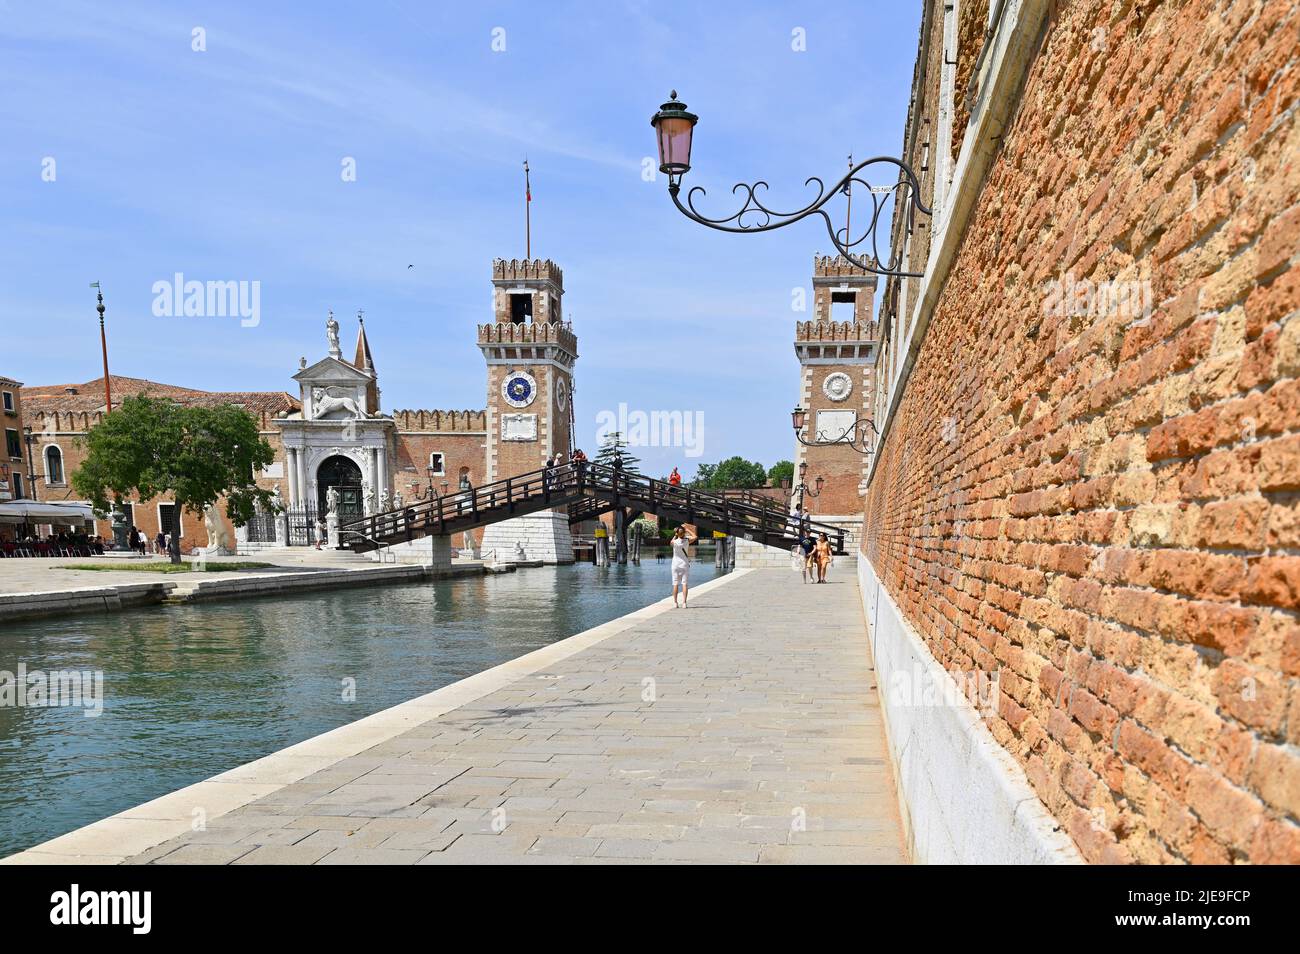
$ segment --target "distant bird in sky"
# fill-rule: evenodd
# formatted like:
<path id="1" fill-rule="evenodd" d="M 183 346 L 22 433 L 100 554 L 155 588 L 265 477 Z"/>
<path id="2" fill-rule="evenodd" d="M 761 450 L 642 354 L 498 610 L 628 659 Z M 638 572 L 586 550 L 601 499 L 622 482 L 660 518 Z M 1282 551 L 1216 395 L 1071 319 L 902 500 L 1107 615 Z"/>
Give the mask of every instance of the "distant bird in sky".
<path id="1" fill-rule="evenodd" d="M 414 267 L 413 264 L 408 264 L 408 269 L 410 269 Z"/>

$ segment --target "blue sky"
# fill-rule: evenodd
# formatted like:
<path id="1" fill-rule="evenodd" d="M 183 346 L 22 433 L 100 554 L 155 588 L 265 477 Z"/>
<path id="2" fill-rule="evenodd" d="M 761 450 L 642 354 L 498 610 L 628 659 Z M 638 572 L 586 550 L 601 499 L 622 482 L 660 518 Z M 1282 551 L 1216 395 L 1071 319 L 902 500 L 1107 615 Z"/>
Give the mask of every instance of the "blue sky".
<path id="1" fill-rule="evenodd" d="M 899 154 L 917 39 L 920 2 L 570 3 L 69 3 L 0 3 L 0 292 L 1 372 L 31 384 L 87 380 L 101 373 L 91 280 L 105 285 L 112 372 L 215 390 L 291 390 L 299 356 L 322 357 L 327 308 L 340 319 L 346 351 L 355 337 L 355 311 L 364 308 L 386 409 L 484 407 L 486 379 L 473 328 L 491 315 L 490 261 L 524 255 L 522 159 L 533 168 L 533 251 L 565 269 L 565 310 L 579 338 L 577 413 L 579 445 L 592 448 L 598 413 L 619 407 L 703 412 L 703 462 L 738 454 L 770 464 L 793 453 L 788 411 L 799 394 L 793 334 L 792 288 L 809 288 L 812 256 L 832 246 L 815 220 L 759 236 L 731 236 L 690 223 L 669 204 L 664 177 L 643 182 L 641 161 L 654 150 L 649 118 L 672 87 L 700 118 L 688 184 L 707 187 L 706 208 L 729 215 L 731 184 L 763 177 L 778 208 L 803 205 L 805 177 L 842 175 L 847 155 Z M 230 317 L 155 317 L 152 285 L 178 272 L 188 279 L 261 282 L 260 323 L 251 328 Z M 639 449 L 650 472 L 695 467 L 679 448 Z M 356 181 L 340 176 L 344 157 L 356 159 Z M 206 51 L 192 50 L 194 28 L 205 31 Z M 794 30 L 804 30 L 806 50 L 791 49 Z M 492 50 L 495 28 L 504 30 L 505 50 Z"/>

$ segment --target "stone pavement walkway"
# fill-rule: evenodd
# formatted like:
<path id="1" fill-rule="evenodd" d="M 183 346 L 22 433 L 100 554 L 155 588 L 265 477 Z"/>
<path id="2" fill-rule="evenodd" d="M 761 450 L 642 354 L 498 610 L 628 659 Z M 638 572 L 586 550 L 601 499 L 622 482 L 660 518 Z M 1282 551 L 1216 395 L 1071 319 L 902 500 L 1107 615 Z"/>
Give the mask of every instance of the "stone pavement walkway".
<path id="1" fill-rule="evenodd" d="M 136 569 L 86 571 L 69 568 L 77 564 L 110 565 L 142 565 L 168 563 L 166 556 L 150 556 L 142 560 L 100 556 L 72 558 L 40 558 L 10 559 L 0 562 L 0 594 L 30 593 L 74 590 L 79 588 L 137 584 L 147 582 L 175 582 L 192 579 L 189 575 L 157 573 Z M 208 557 L 208 563 L 259 562 L 273 564 L 267 567 L 203 574 L 201 578 L 267 577 L 290 573 L 304 573 L 342 569 L 366 569 L 380 565 L 352 553 L 301 547 L 273 551 L 264 555 Z"/>
<path id="2" fill-rule="evenodd" d="M 857 583 L 843 576 L 824 586 L 804 585 L 790 571 L 753 569 L 699 595 L 688 610 L 669 609 L 570 656 L 301 779 L 129 859 L 128 863 L 308 864 L 601 863 L 906 862 Z"/>

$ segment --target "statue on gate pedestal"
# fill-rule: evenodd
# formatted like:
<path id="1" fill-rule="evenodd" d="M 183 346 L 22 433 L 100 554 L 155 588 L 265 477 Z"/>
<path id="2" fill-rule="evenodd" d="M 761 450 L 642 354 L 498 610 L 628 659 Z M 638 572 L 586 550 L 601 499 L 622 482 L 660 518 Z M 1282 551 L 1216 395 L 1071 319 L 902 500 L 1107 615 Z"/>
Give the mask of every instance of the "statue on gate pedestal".
<path id="1" fill-rule="evenodd" d="M 339 494 L 337 488 L 331 486 L 327 489 L 326 496 L 327 512 L 326 517 L 327 543 L 330 548 L 338 548 L 340 539 L 338 510 Z"/>

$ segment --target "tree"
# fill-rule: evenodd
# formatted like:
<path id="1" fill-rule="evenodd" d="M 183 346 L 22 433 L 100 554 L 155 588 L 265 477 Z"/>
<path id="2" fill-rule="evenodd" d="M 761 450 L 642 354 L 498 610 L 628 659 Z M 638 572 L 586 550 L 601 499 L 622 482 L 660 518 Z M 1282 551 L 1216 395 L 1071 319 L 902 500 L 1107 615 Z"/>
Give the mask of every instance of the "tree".
<path id="1" fill-rule="evenodd" d="M 252 519 L 256 505 L 272 506 L 272 493 L 256 486 L 253 472 L 274 462 L 274 451 L 260 435 L 255 419 L 233 404 L 214 407 L 188 407 L 145 395 L 129 398 L 89 431 L 85 440 L 89 452 L 84 462 L 72 476 L 73 487 L 100 514 L 111 509 L 110 498 L 119 499 L 135 491 L 142 501 L 169 493 L 178 506 L 198 516 L 224 496 L 227 515 L 238 526 Z M 173 534 L 170 550 L 171 563 L 180 563 L 179 534 Z"/>
<path id="2" fill-rule="evenodd" d="M 636 465 L 640 463 L 640 459 L 630 454 L 627 450 L 629 445 L 620 431 L 609 432 L 602 440 L 595 461 L 604 465 L 613 466 L 616 460 L 621 460 L 623 469 L 637 473 Z"/>
<path id="3" fill-rule="evenodd" d="M 635 473 L 640 460 L 626 451 L 628 445 L 621 432 L 615 431 L 607 434 L 602 440 L 594 462 L 613 468 L 618 461 L 624 471 Z M 628 552 L 627 534 L 629 525 L 639 512 L 627 507 L 618 507 L 613 511 L 615 516 L 615 561 L 626 565 Z"/>
<path id="4" fill-rule="evenodd" d="M 793 486 L 794 469 L 794 465 L 792 461 L 784 460 L 776 463 L 768 470 L 767 475 L 769 486 L 778 487 L 782 486 L 782 481 L 787 480 Z"/>
<path id="5" fill-rule="evenodd" d="M 748 461 L 739 456 L 734 456 L 715 465 L 701 464 L 697 466 L 697 474 L 691 485 L 698 489 L 715 490 L 760 488 L 766 485 L 767 472 L 760 463 Z"/>

